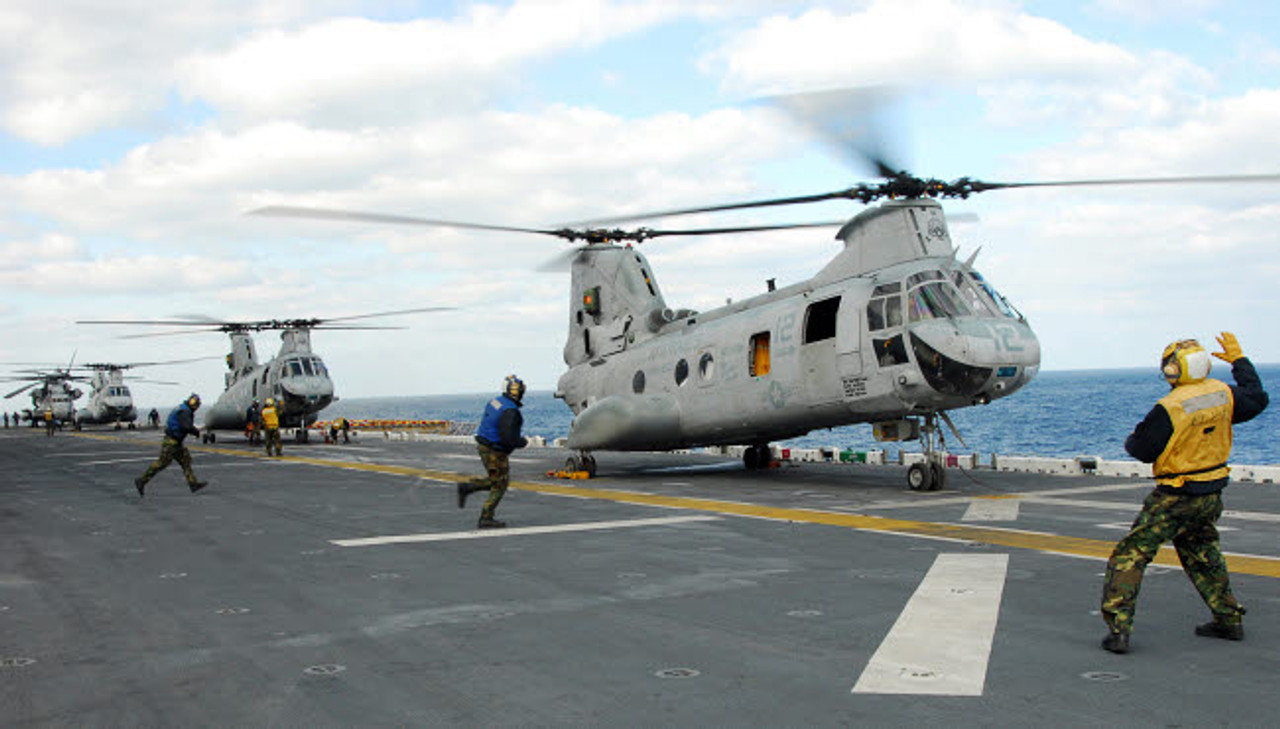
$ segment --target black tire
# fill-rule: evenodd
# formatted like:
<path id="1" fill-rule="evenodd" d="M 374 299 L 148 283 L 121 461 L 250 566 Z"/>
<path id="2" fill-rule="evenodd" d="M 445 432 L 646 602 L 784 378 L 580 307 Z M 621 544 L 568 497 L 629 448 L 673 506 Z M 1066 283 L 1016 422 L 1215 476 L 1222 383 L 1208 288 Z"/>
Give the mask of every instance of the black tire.
<path id="1" fill-rule="evenodd" d="M 578 456 L 569 456 L 566 460 L 564 466 L 564 471 L 571 473 L 583 470 L 582 464 Z"/>
<path id="2" fill-rule="evenodd" d="M 938 463 L 930 463 L 930 471 L 932 479 L 930 486 L 928 490 L 934 491 L 944 490 L 947 478 L 946 469 Z"/>
<path id="3" fill-rule="evenodd" d="M 217 442 L 216 441 L 216 433 L 214 433 L 210 432 L 209 434 L 208 432 L 208 442 L 212 444 Z"/>
<path id="4" fill-rule="evenodd" d="M 596 460 L 593 456 L 587 455 L 582 457 L 583 464 L 583 468 L 587 473 L 589 478 L 595 478 L 597 466 Z"/>
<path id="5" fill-rule="evenodd" d="M 914 463 L 908 468 L 907 475 L 907 482 L 910 489 L 916 491 L 927 491 L 932 489 L 933 477 L 932 470 L 927 464 L 921 463 Z"/>

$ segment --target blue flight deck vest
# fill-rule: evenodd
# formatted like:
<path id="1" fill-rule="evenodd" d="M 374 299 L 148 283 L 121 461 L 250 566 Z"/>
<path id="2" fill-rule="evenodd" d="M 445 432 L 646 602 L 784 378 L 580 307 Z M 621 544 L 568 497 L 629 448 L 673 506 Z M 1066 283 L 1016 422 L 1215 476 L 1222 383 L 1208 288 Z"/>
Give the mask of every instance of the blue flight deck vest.
<path id="1" fill-rule="evenodd" d="M 493 399 L 487 404 L 476 434 L 477 439 L 481 438 L 499 449 L 503 448 L 499 431 L 499 420 L 502 413 L 506 410 L 518 408 L 517 404 L 504 394 Z"/>

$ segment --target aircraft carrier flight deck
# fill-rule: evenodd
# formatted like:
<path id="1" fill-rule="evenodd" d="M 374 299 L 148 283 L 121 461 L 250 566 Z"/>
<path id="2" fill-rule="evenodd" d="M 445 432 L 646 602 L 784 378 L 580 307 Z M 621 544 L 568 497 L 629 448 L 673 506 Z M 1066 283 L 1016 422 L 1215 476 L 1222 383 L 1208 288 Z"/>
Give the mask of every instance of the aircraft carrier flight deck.
<path id="1" fill-rule="evenodd" d="M 189 439 L 196 473 L 210 486 L 192 495 L 176 463 L 157 475 L 141 499 L 132 483 L 159 452 L 159 434 L 150 430 L 45 433 L 27 428 L 0 430 L 0 725 L 7 727 L 396 727 L 949 726 L 1141 727 L 1274 726 L 1280 702 L 1280 483 L 1232 483 L 1219 526 L 1235 592 L 1248 609 L 1243 642 L 1197 637 L 1192 628 L 1210 616 L 1168 546 L 1146 573 L 1130 653 L 1115 656 L 1098 647 L 1106 629 L 1097 612 L 1106 558 L 1137 513 L 1153 482 L 1142 478 L 1068 477 L 951 468 L 944 491 L 907 490 L 902 466 L 791 462 L 749 472 L 738 458 L 705 454 L 597 453 L 598 475 L 590 481 L 549 477 L 567 455 L 559 448 L 527 448 L 512 456 L 512 487 L 497 512 L 507 529 L 475 531 L 484 493 L 458 509 L 454 483 L 481 472 L 474 446 L 464 442 L 398 441 L 367 431 L 348 444 L 285 444 L 284 457 L 271 459 L 234 437 L 207 447 Z"/>

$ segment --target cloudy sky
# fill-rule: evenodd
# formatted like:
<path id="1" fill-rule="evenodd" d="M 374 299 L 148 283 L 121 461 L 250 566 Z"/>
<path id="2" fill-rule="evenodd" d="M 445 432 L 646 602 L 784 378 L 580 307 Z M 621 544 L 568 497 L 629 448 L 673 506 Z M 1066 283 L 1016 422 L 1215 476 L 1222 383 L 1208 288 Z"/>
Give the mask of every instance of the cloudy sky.
<path id="1" fill-rule="evenodd" d="M 1018 180 L 1280 173 L 1280 8 L 1271 4 L 1201 0 L 984 1 L 522 0 L 491 3 L 329 0 L 192 0 L 172 6 L 139 0 L 6 0 L 0 20 L 0 62 L 0 361 L 135 361 L 223 354 L 224 334 L 121 340 L 138 329 L 76 326 L 80 318 L 162 318 L 195 314 L 227 320 L 350 315 L 427 306 L 453 306 L 457 311 L 396 318 L 406 331 L 317 332 L 313 340 L 345 397 L 490 391 L 510 372 L 519 372 L 534 389 L 551 390 L 560 373 L 568 307 L 568 275 L 534 270 L 564 247 L 553 238 L 262 218 L 243 214 L 265 204 L 313 205 L 515 225 L 544 226 L 625 212 L 835 190 L 872 177 L 851 155 L 760 103 L 760 98 L 811 90 L 890 85 L 898 94 L 877 119 L 894 157 L 922 176 Z M 1044 369 L 1150 366 L 1169 339 L 1234 330 L 1255 362 L 1280 362 L 1280 184 L 1004 191 L 946 205 L 949 212 L 978 213 L 978 222 L 952 226 L 964 257 L 981 245 L 976 265 L 1027 317 L 1042 340 Z M 827 230 L 651 241 L 645 247 L 670 305 L 703 310 L 814 274 L 840 247 Z M 664 221 L 667 226 L 834 219 L 858 213 L 855 203 Z M 215 361 L 151 372 L 210 396 L 221 390 L 223 364 Z M 186 393 L 138 386 L 141 402 L 165 402 Z M 260 354 L 274 353 L 280 340 L 267 332 L 257 337 Z"/>

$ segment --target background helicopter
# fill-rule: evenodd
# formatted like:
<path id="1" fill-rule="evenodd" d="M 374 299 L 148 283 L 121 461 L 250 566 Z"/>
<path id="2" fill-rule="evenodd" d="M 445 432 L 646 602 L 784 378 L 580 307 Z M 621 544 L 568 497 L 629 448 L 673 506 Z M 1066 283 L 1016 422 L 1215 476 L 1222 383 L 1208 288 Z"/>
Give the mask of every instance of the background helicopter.
<path id="1" fill-rule="evenodd" d="M 122 423 L 133 429 L 138 416 L 131 391 L 125 380 L 145 382 L 164 385 L 178 385 L 174 382 L 136 377 L 125 377 L 124 372 L 132 368 L 180 364 L 200 361 L 211 358 L 189 358 L 176 360 L 119 364 L 113 363 L 92 363 L 76 366 L 92 373 L 89 378 L 91 389 L 85 406 L 77 409 L 74 415 L 74 425 L 78 429 L 85 425 L 104 424 L 114 424 L 118 430 Z"/>
<path id="2" fill-rule="evenodd" d="M 848 200 L 871 206 L 838 229 L 843 249 L 811 278 L 758 296 L 701 313 L 667 306 L 647 260 L 632 246 L 654 237 L 748 232 L 824 225 L 809 223 L 680 230 L 525 227 L 278 205 L 253 211 L 262 215 L 447 227 L 547 235 L 587 244 L 572 251 L 568 338 L 563 353 L 569 369 L 559 378 L 556 393 L 576 414 L 567 445 L 578 452 L 566 465 L 595 471 L 594 450 L 662 450 L 742 443 L 746 467 L 758 469 L 770 461 L 769 443 L 819 429 L 862 422 L 871 423 L 877 439 L 891 441 L 921 438 L 926 458 L 907 469 L 912 489 L 941 488 L 945 475 L 938 450 L 944 446 L 937 420 L 951 424 L 946 411 L 986 403 L 1019 390 L 1038 373 L 1040 344 L 1026 319 L 972 267 L 977 253 L 959 259 L 939 199 L 965 199 L 976 193 L 1012 188 L 1280 181 L 1280 175 L 1235 175 L 1010 182 L 988 182 L 964 177 L 951 181 L 913 176 L 872 148 L 856 149 L 881 179 L 818 194 L 684 208 L 591 221 L 587 227 L 657 217 Z M 827 97 L 792 98 L 803 113 L 821 116 Z"/>
<path id="3" fill-rule="evenodd" d="M 312 351 L 310 333 L 315 330 L 399 329 L 403 327 L 332 324 L 370 318 L 450 310 L 447 306 L 412 309 L 342 317 L 233 322 L 210 320 L 81 320 L 79 324 L 113 324 L 175 326 L 188 329 L 132 337 L 164 336 L 218 331 L 230 335 L 231 350 L 226 356 L 225 390 L 214 403 L 201 408 L 204 431 L 201 436 L 204 442 L 216 442 L 216 430 L 243 431 L 248 423 L 246 413 L 254 400 L 262 404 L 269 396 L 277 401 L 281 428 L 293 428 L 298 442 L 307 442 L 307 428 L 318 419 L 317 414 L 336 399 L 333 381 L 321 358 Z M 266 330 L 281 331 L 282 346 L 276 356 L 265 363 L 259 363 L 251 333 Z"/>
<path id="4" fill-rule="evenodd" d="M 29 390 L 32 404 L 31 408 L 22 410 L 21 413 L 33 427 L 43 421 L 44 412 L 51 410 L 54 418 L 59 424 L 72 421 L 76 411 L 73 403 L 84 393 L 70 383 L 85 380 L 83 377 L 73 374 L 72 370 L 75 354 L 65 369 L 56 368 L 52 370 L 30 370 L 20 371 L 26 373 L 9 379 L 10 382 L 28 382 L 24 386 L 5 395 L 5 399 L 9 399 Z"/>

